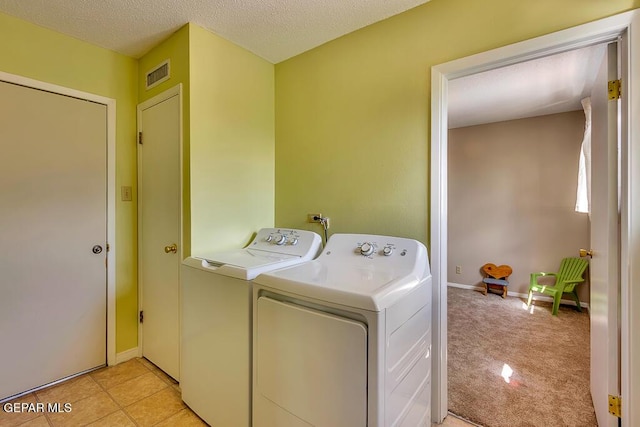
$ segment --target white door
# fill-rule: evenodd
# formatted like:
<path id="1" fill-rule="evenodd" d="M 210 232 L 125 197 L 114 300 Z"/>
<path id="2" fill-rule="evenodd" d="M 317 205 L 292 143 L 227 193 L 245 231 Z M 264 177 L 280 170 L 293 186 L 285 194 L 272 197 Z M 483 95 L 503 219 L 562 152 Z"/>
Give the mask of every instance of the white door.
<path id="1" fill-rule="evenodd" d="M 617 79 L 617 42 L 609 45 L 596 80 L 591 98 L 592 108 L 592 175 L 591 198 L 591 245 L 593 256 L 590 262 L 591 295 L 590 300 L 591 330 L 591 393 L 599 426 L 618 426 L 617 418 L 608 413 L 608 394 L 618 395 L 620 387 L 619 314 L 619 299 L 620 285 L 619 260 L 618 170 L 618 100 L 608 100 L 607 81 Z"/>
<path id="2" fill-rule="evenodd" d="M 139 106 L 138 116 L 142 142 L 139 146 L 139 259 L 140 309 L 144 314 L 141 326 L 142 355 L 175 379 L 179 381 L 179 268 L 181 259 L 180 220 L 181 207 L 180 176 L 180 97 L 179 92 L 172 96 L 149 101 Z"/>
<path id="3" fill-rule="evenodd" d="M 105 364 L 106 360 L 106 293 L 107 109 L 105 105 L 4 82 L 0 82 L 0 249 L 0 343 L 0 400 L 8 397 Z"/>

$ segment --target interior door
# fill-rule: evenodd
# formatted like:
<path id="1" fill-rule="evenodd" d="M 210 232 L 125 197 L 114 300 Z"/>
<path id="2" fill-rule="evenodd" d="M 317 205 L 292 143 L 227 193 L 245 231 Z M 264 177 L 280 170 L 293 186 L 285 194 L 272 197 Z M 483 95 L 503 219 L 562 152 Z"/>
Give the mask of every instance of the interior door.
<path id="1" fill-rule="evenodd" d="M 620 390 L 619 292 L 620 288 L 619 257 L 618 168 L 618 100 L 608 100 L 607 81 L 618 79 L 617 54 L 617 43 L 613 43 L 608 46 L 606 55 L 597 77 L 591 98 L 592 108 L 592 136 L 591 234 L 591 242 L 593 254 L 590 264 L 591 296 L 590 300 L 591 328 L 591 393 L 599 426 L 618 426 L 617 418 L 608 413 L 608 394 L 618 395 Z"/>
<path id="2" fill-rule="evenodd" d="M 0 81 L 0 199 L 0 344 L 0 400 L 8 397 L 105 364 L 106 360 L 106 280 L 107 109 L 105 105 Z"/>
<path id="3" fill-rule="evenodd" d="M 179 379 L 179 268 L 181 259 L 180 220 L 181 205 L 180 196 L 180 95 L 176 94 L 168 98 L 164 97 L 158 101 L 153 100 L 139 107 L 139 128 L 142 134 L 142 142 L 139 146 L 139 258 L 140 308 L 144 314 L 141 326 L 142 355 L 178 381 Z"/>

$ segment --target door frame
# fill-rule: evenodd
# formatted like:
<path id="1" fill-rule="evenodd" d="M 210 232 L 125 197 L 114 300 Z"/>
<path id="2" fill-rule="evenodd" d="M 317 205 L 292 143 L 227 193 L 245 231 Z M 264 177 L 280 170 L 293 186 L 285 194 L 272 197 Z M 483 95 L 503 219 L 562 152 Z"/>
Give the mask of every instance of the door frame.
<path id="1" fill-rule="evenodd" d="M 447 164 L 448 100 L 448 84 L 450 80 L 497 68 L 595 44 L 617 40 L 625 31 L 628 35 L 628 44 L 622 47 L 621 55 L 627 59 L 628 82 L 623 82 L 622 113 L 632 117 L 640 112 L 640 12 L 630 11 L 618 15 L 438 65 L 431 67 L 431 228 L 431 258 L 433 269 L 433 346 L 432 421 L 441 422 L 447 414 L 448 405 L 447 388 L 447 200 L 448 174 Z M 640 284 L 640 186 L 633 184 L 640 182 L 640 123 L 636 120 L 626 120 L 623 116 L 622 131 L 621 257 L 620 307 L 621 311 L 621 395 L 624 401 L 622 407 L 622 426 L 629 425 L 630 420 L 640 419 L 640 408 L 629 403 L 640 399 L 640 367 L 632 365 L 631 360 L 640 360 L 640 339 L 634 338 L 640 331 L 640 292 L 631 289 L 631 283 Z"/>
<path id="2" fill-rule="evenodd" d="M 116 100 L 114 99 L 50 83 L 0 71 L 0 80 L 40 90 L 93 102 L 106 106 L 107 112 L 107 185 L 106 193 L 107 197 L 107 225 L 106 282 L 107 286 L 106 293 L 107 314 L 105 335 L 106 339 L 106 363 L 110 366 L 116 364 L 116 246 L 116 167 L 115 163 L 116 157 Z"/>
<path id="3" fill-rule="evenodd" d="M 137 105 L 137 128 L 138 136 L 142 129 L 142 114 L 144 110 L 154 106 L 177 95 L 179 99 L 179 172 L 180 176 L 179 191 L 180 208 L 179 219 L 179 232 L 178 255 L 180 260 L 183 260 L 185 255 L 184 248 L 184 232 L 183 228 L 184 218 L 183 189 L 184 178 L 183 127 L 183 105 L 182 82 L 155 96 Z M 143 284 L 140 278 L 140 255 L 138 250 L 137 254 L 138 276 L 138 312 L 139 314 L 143 304 Z M 140 179 L 141 179 L 141 145 L 136 137 L 137 154 L 138 186 L 138 192 L 142 191 Z M 138 319 L 138 357 L 143 357 L 143 328 Z M 142 216 L 142 208 L 140 204 L 141 197 L 138 197 L 138 235 L 138 249 L 142 238 L 140 223 Z M 177 307 L 181 307 L 180 300 Z"/>

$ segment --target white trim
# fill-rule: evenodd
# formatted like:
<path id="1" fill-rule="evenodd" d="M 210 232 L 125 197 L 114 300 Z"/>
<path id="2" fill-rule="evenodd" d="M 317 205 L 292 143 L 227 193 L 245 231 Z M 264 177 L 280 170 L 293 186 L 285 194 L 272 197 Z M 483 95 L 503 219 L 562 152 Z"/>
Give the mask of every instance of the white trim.
<path id="1" fill-rule="evenodd" d="M 115 360 L 115 364 L 119 364 L 138 357 L 139 351 L 139 347 L 135 347 L 128 350 L 118 353 L 117 354 Z"/>
<path id="2" fill-rule="evenodd" d="M 0 71 L 0 80 L 24 86 L 85 100 L 105 105 L 107 109 L 107 243 L 109 247 L 107 254 L 107 297 L 107 319 L 106 342 L 107 351 L 106 358 L 107 365 L 111 365 L 115 362 L 116 354 L 116 311 L 115 307 L 116 285 L 116 167 L 116 100 L 114 99 L 77 90 Z"/>
<path id="3" fill-rule="evenodd" d="M 179 235 L 178 255 L 180 260 L 184 259 L 184 237 L 183 228 L 184 220 L 183 189 L 184 165 L 183 134 L 183 106 L 182 83 L 180 83 L 163 92 L 137 105 L 137 132 L 142 132 L 142 112 L 147 109 L 154 106 L 175 96 L 179 96 L 179 153 L 180 171 L 179 198 L 180 202 Z M 143 331 L 142 324 L 138 322 L 138 357 L 143 357 Z M 141 164 L 140 145 L 136 140 L 137 150 L 138 188 L 140 191 Z M 143 304 L 142 289 L 142 284 L 138 276 L 138 314 Z M 138 201 L 138 224 L 141 220 L 142 209 Z M 138 226 L 138 242 L 142 240 L 141 231 L 141 227 Z M 180 299 L 178 302 L 179 319 L 182 318 L 180 311 L 182 305 Z M 180 268 L 178 271 L 178 280 L 180 284 Z M 179 292 L 179 298 L 181 298 L 181 292 Z M 180 366 L 180 356 L 178 365 Z M 180 324 L 178 329 L 181 331 Z"/>
<path id="4" fill-rule="evenodd" d="M 623 118 L 627 120 L 622 122 L 621 179 L 622 183 L 621 198 L 621 284 L 621 322 L 620 326 L 621 352 L 621 395 L 626 403 L 622 405 L 622 427 L 631 426 L 634 421 L 640 420 L 640 406 L 632 403 L 640 401 L 640 368 L 638 362 L 640 356 L 640 282 L 640 123 L 637 119 L 640 112 L 640 35 L 640 13 L 633 11 L 627 29 L 627 37 L 623 37 L 623 52 L 629 53 L 622 61 L 628 82 L 622 85 L 622 104 Z"/>
<path id="5" fill-rule="evenodd" d="M 472 290 L 482 291 L 484 290 L 484 286 L 471 285 L 456 283 L 452 282 L 448 282 L 446 287 L 461 288 L 459 289 Z"/>
<path id="6" fill-rule="evenodd" d="M 435 66 L 431 70 L 431 254 L 433 266 L 433 300 L 434 304 L 433 345 L 434 362 L 433 366 L 432 421 L 441 423 L 447 413 L 447 355 L 446 292 L 441 291 L 447 287 L 447 97 L 449 80 L 504 66 L 608 41 L 612 41 L 628 31 L 629 79 L 626 85 L 629 118 L 634 117 L 640 109 L 640 91 L 636 86 L 640 72 L 640 54 L 633 51 L 640 46 L 640 19 L 634 10 L 590 23 Z M 640 310 L 639 297 L 631 293 L 631 283 L 640 283 L 640 226 L 640 189 L 632 185 L 640 181 L 640 123 L 636 120 L 629 120 L 627 145 L 623 148 L 623 194 L 621 234 L 622 242 L 621 262 L 623 266 L 621 284 L 621 337 L 622 355 L 621 365 L 622 395 L 625 402 L 633 402 L 640 399 L 640 375 L 630 361 L 640 359 L 640 344 L 632 340 L 640 326 L 640 315 L 633 312 Z M 628 404 L 623 406 L 622 426 L 632 425 L 634 414 L 640 420 L 640 408 Z"/>
<path id="7" fill-rule="evenodd" d="M 432 354 L 434 355 L 432 365 L 432 422 L 442 423 L 448 412 L 447 339 L 447 294 L 446 290 L 447 276 L 447 252 L 448 244 L 447 240 L 448 218 L 447 211 L 448 199 L 446 178 L 448 174 L 447 164 L 448 160 L 447 151 L 448 118 L 447 113 L 448 81 L 443 74 L 432 69 L 431 88 L 431 213 L 431 252 L 433 291 L 432 302 L 433 318 L 432 333 Z"/>
<path id="8" fill-rule="evenodd" d="M 468 290 L 484 291 L 484 286 L 469 285 L 456 283 L 452 282 L 448 282 L 447 285 L 449 287 L 458 288 Z M 553 298 L 548 296 L 535 294 L 532 299 L 535 301 L 553 302 Z M 514 297 L 526 299 L 528 298 L 528 294 L 512 292 L 508 292 L 507 297 Z M 561 299 L 561 304 L 568 305 L 577 306 L 574 300 Z M 589 303 L 581 301 L 581 307 L 590 310 Z"/>
<path id="9" fill-rule="evenodd" d="M 107 275 L 108 279 L 107 294 L 107 307 L 108 311 L 107 318 L 107 365 L 111 365 L 115 362 L 116 348 L 116 249 L 116 193 L 116 100 L 109 100 L 107 106 L 108 111 L 107 120 L 108 120 L 107 127 L 108 149 L 107 153 L 108 175 L 107 203 L 108 215 L 107 235 L 109 248 L 107 255 Z"/>

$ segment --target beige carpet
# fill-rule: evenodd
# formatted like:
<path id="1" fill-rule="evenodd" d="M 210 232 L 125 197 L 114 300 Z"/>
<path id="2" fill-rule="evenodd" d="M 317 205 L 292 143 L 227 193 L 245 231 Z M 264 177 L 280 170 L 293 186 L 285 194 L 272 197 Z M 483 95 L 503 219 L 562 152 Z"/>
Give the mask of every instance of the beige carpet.
<path id="1" fill-rule="evenodd" d="M 490 293 L 486 297 L 478 291 L 448 288 L 448 387 L 449 411 L 478 424 L 489 427 L 531 426 L 535 427 L 572 426 L 580 427 L 597 426 L 589 388 L 589 318 L 585 309 L 581 314 L 574 307 L 561 305 L 558 316 L 551 316 L 551 304 L 538 302 L 532 312 L 527 310 L 523 299 L 512 297 L 502 299 L 500 295 Z M 507 374 L 510 367 L 513 371 L 507 383 L 502 375 L 503 371 Z"/>

